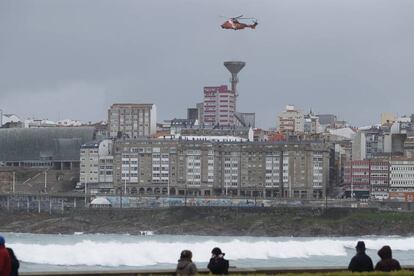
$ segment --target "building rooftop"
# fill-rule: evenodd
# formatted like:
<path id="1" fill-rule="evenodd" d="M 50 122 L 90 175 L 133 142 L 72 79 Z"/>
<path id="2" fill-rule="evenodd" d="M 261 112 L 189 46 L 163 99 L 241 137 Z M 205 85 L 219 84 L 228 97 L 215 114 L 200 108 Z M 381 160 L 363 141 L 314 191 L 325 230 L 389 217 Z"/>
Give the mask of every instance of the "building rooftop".
<path id="1" fill-rule="evenodd" d="M 140 104 L 134 103 L 116 103 L 111 105 L 111 108 L 120 107 L 149 107 L 155 105 L 152 103 L 138 103 Z"/>
<path id="2" fill-rule="evenodd" d="M 0 161 L 35 161 L 39 160 L 50 161 L 70 161 L 74 160 L 78 161 L 80 158 L 80 149 L 81 145 L 89 141 L 94 140 L 94 127 L 52 127 L 50 128 L 30 128 L 0 129 Z"/>

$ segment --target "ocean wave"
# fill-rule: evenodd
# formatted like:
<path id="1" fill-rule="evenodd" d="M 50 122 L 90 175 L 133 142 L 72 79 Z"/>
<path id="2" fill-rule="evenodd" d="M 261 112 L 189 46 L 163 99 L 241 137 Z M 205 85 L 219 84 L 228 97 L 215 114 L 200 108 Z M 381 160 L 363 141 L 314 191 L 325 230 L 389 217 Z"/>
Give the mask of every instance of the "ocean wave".
<path id="1" fill-rule="evenodd" d="M 267 259 L 308 258 L 318 256 L 347 256 L 347 250 L 355 247 L 357 238 L 342 239 L 328 238 L 318 238 L 306 240 L 292 238 L 279 241 L 275 240 L 231 238 L 227 241 L 219 240 L 210 239 L 198 242 L 177 241 L 171 242 L 153 240 L 149 241 L 141 240 L 124 242 L 114 241 L 98 241 L 87 239 L 69 244 L 46 244 L 23 242 L 18 242 L 7 244 L 13 248 L 20 259 L 25 262 L 55 265 L 80 265 L 117 267 L 118 266 L 146 266 L 160 264 L 175 264 L 182 249 L 189 249 L 193 252 L 194 262 L 207 262 L 210 257 L 210 252 L 213 247 L 220 246 L 227 258 L 231 260 L 254 259 L 269 260 Z M 414 238 L 365 238 L 364 239 L 368 249 L 377 250 L 384 245 L 389 245 L 395 250 L 409 251 L 414 249 Z"/>

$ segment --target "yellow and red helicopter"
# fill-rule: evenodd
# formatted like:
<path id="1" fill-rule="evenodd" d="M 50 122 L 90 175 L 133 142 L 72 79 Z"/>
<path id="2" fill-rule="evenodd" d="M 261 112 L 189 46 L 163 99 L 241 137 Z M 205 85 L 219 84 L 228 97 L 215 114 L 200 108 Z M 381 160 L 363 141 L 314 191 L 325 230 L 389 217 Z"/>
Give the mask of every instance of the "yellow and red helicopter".
<path id="1" fill-rule="evenodd" d="M 221 26 L 224 29 L 241 30 L 247 28 L 255 29 L 258 24 L 257 20 L 254 18 L 243 17 L 243 15 L 241 15 L 239 16 L 230 18 L 224 22 Z M 250 24 L 240 22 L 240 20 L 252 20 L 252 23 Z"/>

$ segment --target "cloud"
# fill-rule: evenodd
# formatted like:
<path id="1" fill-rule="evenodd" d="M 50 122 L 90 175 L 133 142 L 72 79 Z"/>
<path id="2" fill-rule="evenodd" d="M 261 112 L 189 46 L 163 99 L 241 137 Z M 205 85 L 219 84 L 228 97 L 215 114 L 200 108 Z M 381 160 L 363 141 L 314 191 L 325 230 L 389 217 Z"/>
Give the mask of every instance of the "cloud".
<path id="1" fill-rule="evenodd" d="M 158 118 L 163 119 L 186 116 L 185 109 L 202 100 L 202 86 L 228 84 L 229 74 L 222 64 L 226 60 L 242 60 L 248 63 L 240 74 L 238 106 L 244 112 L 256 112 L 259 127 L 274 127 L 276 114 L 289 102 L 305 110 L 312 108 L 316 112 L 338 114 L 341 119 L 349 120 L 354 124 L 365 124 L 377 121 L 380 112 L 386 111 L 402 113 L 411 113 L 414 57 L 411 52 L 414 44 L 411 28 L 414 23 L 414 2 L 378 0 L 357 1 L 297 0 L 263 0 L 258 4 L 247 0 L 211 1 L 182 0 L 140 1 L 128 0 L 115 2 L 103 0 L 80 1 L 74 0 L 30 2 L 30 1 L 5 1 L 0 3 L 0 108 L 10 113 L 54 119 L 66 117 L 87 121 L 106 120 L 106 110 L 112 102 L 147 102 L 157 104 Z M 257 17 L 260 23 L 256 30 L 232 31 L 221 30 L 219 26 L 223 19 L 218 15 L 235 16 L 240 14 Z"/>

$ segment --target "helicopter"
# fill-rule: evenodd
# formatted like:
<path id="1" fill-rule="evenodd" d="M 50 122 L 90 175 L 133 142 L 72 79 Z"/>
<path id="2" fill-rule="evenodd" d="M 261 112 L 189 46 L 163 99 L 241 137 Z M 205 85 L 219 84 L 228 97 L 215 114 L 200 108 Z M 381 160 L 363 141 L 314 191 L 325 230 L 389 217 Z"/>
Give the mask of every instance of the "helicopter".
<path id="1" fill-rule="evenodd" d="M 243 15 L 241 15 L 239 16 L 230 18 L 221 25 L 222 28 L 225 29 L 241 30 L 247 28 L 255 29 L 258 24 L 257 20 L 255 18 L 251 18 L 243 17 Z M 241 23 L 239 20 L 254 20 L 252 21 L 253 23 L 251 24 Z"/>

